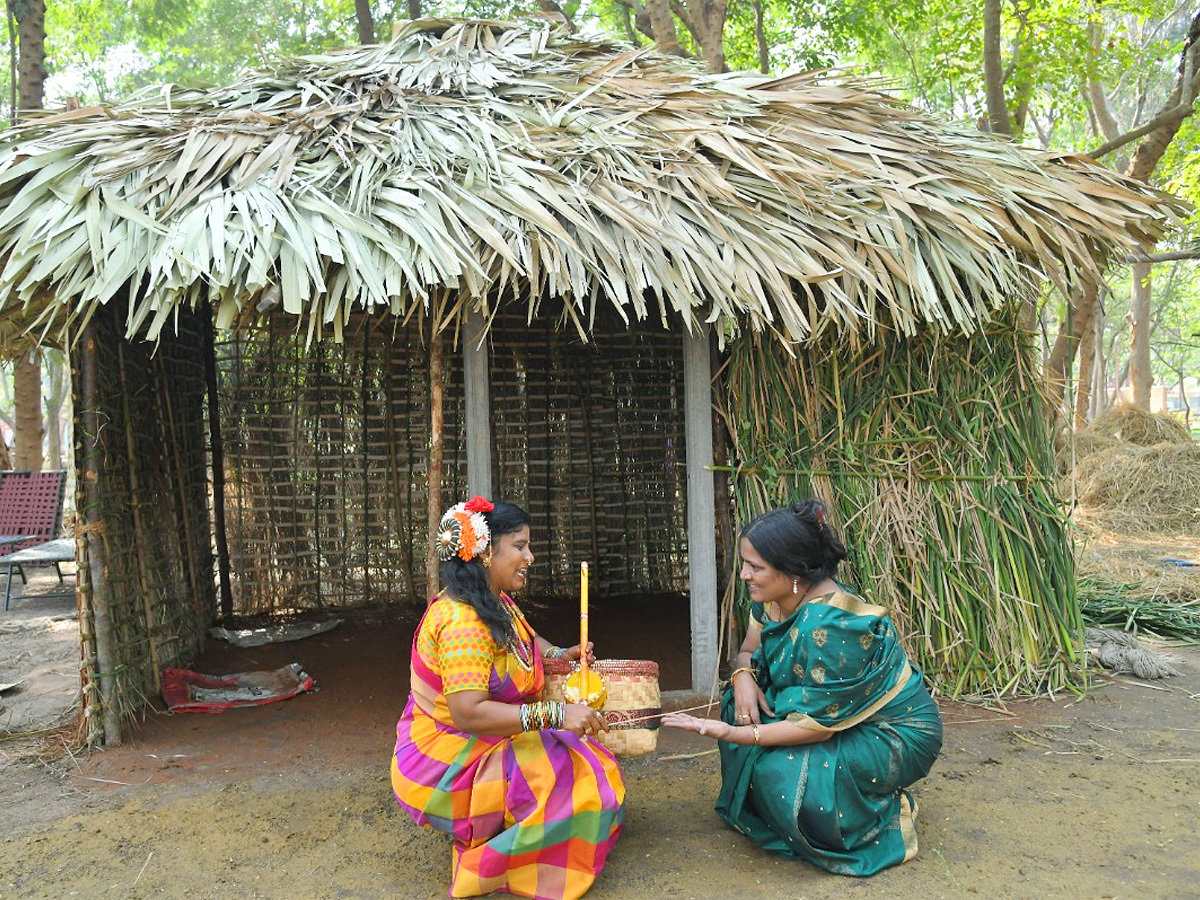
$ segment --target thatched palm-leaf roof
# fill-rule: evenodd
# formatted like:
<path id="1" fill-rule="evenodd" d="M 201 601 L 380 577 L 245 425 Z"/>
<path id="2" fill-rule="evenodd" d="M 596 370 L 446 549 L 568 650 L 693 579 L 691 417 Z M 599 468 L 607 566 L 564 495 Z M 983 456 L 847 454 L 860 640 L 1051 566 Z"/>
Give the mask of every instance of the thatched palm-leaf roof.
<path id="1" fill-rule="evenodd" d="M 996 307 L 1047 279 L 1099 278 L 1107 256 L 1155 242 L 1175 215 L 1162 196 L 1079 157 L 1037 153 L 943 124 L 864 86 L 812 73 L 773 80 L 746 74 L 706 76 L 676 59 L 544 28 L 503 23 L 427 20 L 408 24 L 391 44 L 287 60 L 220 90 L 155 91 L 113 107 L 81 110 L 37 120 L 0 145 L 0 309 L 22 323 L 60 324 L 134 286 L 128 330 L 155 336 L 178 306 L 208 298 L 225 326 L 278 302 L 314 330 L 342 324 L 353 310 L 485 309 L 506 292 L 533 304 L 552 298 L 583 328 L 599 302 L 615 304 L 626 318 L 749 323 L 799 341 L 830 325 L 855 334 L 882 325 L 909 333 L 925 325 L 970 330 Z"/>

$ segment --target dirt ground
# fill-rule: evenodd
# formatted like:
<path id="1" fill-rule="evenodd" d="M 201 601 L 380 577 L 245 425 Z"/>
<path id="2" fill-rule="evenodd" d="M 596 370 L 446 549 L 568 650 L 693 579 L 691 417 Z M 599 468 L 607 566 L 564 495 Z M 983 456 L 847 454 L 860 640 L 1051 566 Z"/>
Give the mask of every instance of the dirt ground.
<path id="1" fill-rule="evenodd" d="M 241 650 L 213 640 L 193 668 L 211 673 L 273 668 L 297 660 L 315 677 L 321 690 L 268 706 L 210 715 L 151 714 L 124 746 L 73 756 L 47 737 L 0 742 L 0 899 L 193 898 L 197 900 L 386 900 L 446 897 L 450 857 L 448 838 L 416 827 L 398 810 L 390 794 L 387 771 L 396 717 L 405 698 L 411 619 L 377 612 L 352 614 L 334 631 L 289 644 Z M 697 736 L 664 731 L 655 754 L 627 761 L 627 827 L 589 900 L 808 898 L 990 898 L 1182 900 L 1200 897 L 1200 648 L 1172 648 L 1183 674 L 1160 683 L 1108 678 L 1083 699 L 1070 696 L 1011 704 L 1005 711 L 945 702 L 946 746 L 930 777 L 918 784 L 920 855 L 909 864 L 861 881 L 764 854 L 720 822 L 712 809 L 720 778 L 711 743 Z M 64 715 L 78 686 L 73 600 L 19 600 L 0 620 L 0 683 L 22 670 L 25 688 L 4 696 L 0 728 L 15 733 Z M 629 619 L 592 608 L 597 649 L 619 645 L 624 656 L 661 659 L 665 688 L 680 687 L 686 676 L 687 617 L 666 597 L 661 609 Z M 531 610 L 535 627 L 554 617 L 550 610 Z M 675 706 L 688 702 L 682 693 L 670 694 Z"/>

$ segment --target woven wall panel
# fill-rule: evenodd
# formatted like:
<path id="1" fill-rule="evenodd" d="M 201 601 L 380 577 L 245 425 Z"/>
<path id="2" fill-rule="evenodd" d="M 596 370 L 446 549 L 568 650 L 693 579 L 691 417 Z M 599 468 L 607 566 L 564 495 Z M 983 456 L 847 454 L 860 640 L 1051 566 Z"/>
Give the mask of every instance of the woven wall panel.
<path id="1" fill-rule="evenodd" d="M 318 344 L 305 348 L 305 334 L 266 322 L 219 343 L 217 350 L 220 402 L 226 462 L 226 517 L 235 608 L 239 615 L 423 601 L 427 594 L 424 571 L 428 534 L 426 508 L 429 429 L 429 360 L 427 344 L 417 327 L 399 330 L 361 318 L 352 322 L 343 345 Z M 465 467 L 462 446 L 452 436 L 458 434 L 462 392 L 460 355 L 445 352 L 446 428 L 445 497 L 457 496 Z"/>
<path id="2" fill-rule="evenodd" d="M 423 575 L 429 542 L 426 508 L 429 429 L 429 354 L 419 323 L 403 328 L 362 318 L 347 325 L 345 344 L 305 346 L 305 335 L 267 321 L 218 343 L 217 354 L 227 483 L 226 508 L 235 608 L 240 615 L 422 601 L 432 592 Z M 526 506 L 534 520 L 535 566 L 529 590 L 536 595 L 567 596 L 577 591 L 578 561 L 591 560 L 600 591 L 614 594 L 687 590 L 683 452 L 681 339 L 667 332 L 629 332 L 621 322 L 598 323 L 591 345 L 541 319 L 528 324 L 521 306 L 496 318 L 490 336 L 494 495 Z M 447 337 L 444 354 L 445 444 L 443 507 L 463 497 L 466 475 L 462 353 Z"/>
<path id="3" fill-rule="evenodd" d="M 532 572 L 530 592 L 563 597 L 577 592 L 579 561 L 591 562 L 593 589 L 602 594 L 682 592 L 687 590 L 682 384 L 682 340 L 677 334 L 646 328 L 629 331 L 621 321 L 598 321 L 587 345 L 573 331 L 527 326 L 521 306 L 497 317 L 492 329 L 490 374 L 496 494 L 523 504 L 532 515 L 535 550 L 540 557 Z"/>
<path id="4" fill-rule="evenodd" d="M 216 613 L 207 472 L 203 335 L 193 314 L 180 313 L 178 336 L 164 337 L 158 346 L 125 342 L 120 336 L 124 320 L 119 301 L 93 316 L 98 395 L 86 398 L 79 395 L 79 347 L 72 351 L 77 414 L 94 408 L 102 425 L 97 434 L 76 428 L 76 471 L 85 471 L 88 456 L 97 464 L 99 478 L 89 500 L 82 481 L 76 486 L 80 523 L 92 520 L 99 509 L 100 526 L 80 526 L 87 542 L 102 542 L 107 586 L 108 642 L 113 656 L 111 701 L 124 723 L 141 713 L 145 699 L 156 695 L 161 668 L 189 663 L 203 643 L 205 631 Z M 79 576 L 84 667 L 84 695 L 89 744 L 101 743 L 95 620 L 93 614 L 94 584 L 86 555 Z"/>

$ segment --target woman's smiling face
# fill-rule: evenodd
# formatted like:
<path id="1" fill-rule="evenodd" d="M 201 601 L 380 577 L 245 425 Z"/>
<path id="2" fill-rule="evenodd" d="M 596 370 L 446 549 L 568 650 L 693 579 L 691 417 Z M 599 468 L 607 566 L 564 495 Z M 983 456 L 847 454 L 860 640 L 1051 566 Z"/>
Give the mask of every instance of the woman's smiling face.
<path id="1" fill-rule="evenodd" d="M 776 569 L 764 560 L 747 538 L 742 538 L 739 545 L 742 562 L 739 574 L 740 579 L 745 582 L 752 600 L 763 604 L 781 601 L 792 594 L 793 579 Z"/>
<path id="2" fill-rule="evenodd" d="M 501 535 L 494 540 L 491 552 L 491 565 L 489 571 L 489 583 L 493 594 L 510 593 L 522 590 L 526 585 L 529 567 L 535 558 L 530 548 L 530 527 L 524 524 L 519 530 Z"/>

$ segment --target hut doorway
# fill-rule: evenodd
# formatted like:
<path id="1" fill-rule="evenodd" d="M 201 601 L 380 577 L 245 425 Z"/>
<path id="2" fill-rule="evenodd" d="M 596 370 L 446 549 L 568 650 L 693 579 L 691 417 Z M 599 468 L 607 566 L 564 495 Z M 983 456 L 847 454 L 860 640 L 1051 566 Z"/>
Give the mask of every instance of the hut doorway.
<path id="1" fill-rule="evenodd" d="M 408 618 L 434 589 L 426 583 L 430 355 L 428 325 L 360 316 L 345 326 L 343 344 L 308 343 L 307 335 L 272 320 L 217 340 L 216 352 L 225 482 L 225 512 L 234 615 L 239 618 L 391 606 Z M 562 641 L 571 634 L 580 560 L 592 564 L 592 632 L 602 656 L 660 659 L 665 689 L 691 686 L 688 547 L 684 453 L 683 346 L 676 332 L 630 328 L 613 313 L 599 313 L 586 345 L 574 329 L 546 318 L 528 319 L 527 307 L 511 305 L 491 321 L 487 346 L 491 494 L 526 506 L 534 522 L 536 562 L 526 600 L 536 625 Z M 442 493 L 447 503 L 468 493 L 463 352 L 443 352 L 445 454 Z"/>

